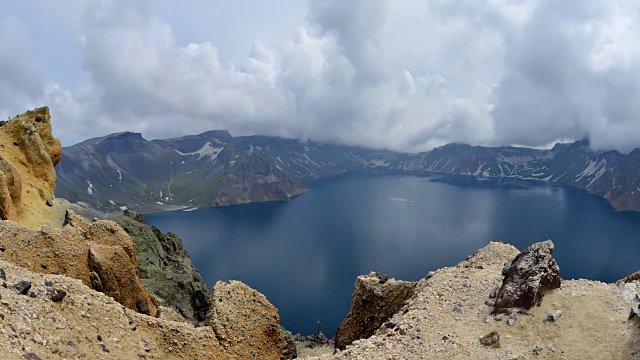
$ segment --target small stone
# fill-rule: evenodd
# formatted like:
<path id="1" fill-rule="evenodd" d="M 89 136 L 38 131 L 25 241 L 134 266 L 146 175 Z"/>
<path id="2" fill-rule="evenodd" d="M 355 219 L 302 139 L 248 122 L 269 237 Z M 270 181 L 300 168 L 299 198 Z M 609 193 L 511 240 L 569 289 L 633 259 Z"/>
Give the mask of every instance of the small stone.
<path id="1" fill-rule="evenodd" d="M 6 274 L 4 269 L 0 268 L 0 279 L 1 279 L 5 281 L 7 280 Z"/>
<path id="2" fill-rule="evenodd" d="M 111 352 L 110 351 L 106 346 L 105 344 L 98 344 L 102 351 L 107 353 Z"/>
<path id="3" fill-rule="evenodd" d="M 559 318 L 562 314 L 562 311 L 560 310 L 556 310 L 549 312 L 545 317 L 543 321 L 545 323 L 555 323 Z"/>
<path id="4" fill-rule="evenodd" d="M 24 354 L 23 357 L 24 359 L 31 360 L 41 360 L 41 358 L 34 353 L 30 352 L 31 353 Z"/>
<path id="5" fill-rule="evenodd" d="M 452 308 L 452 311 L 462 315 L 463 313 L 463 312 L 462 308 L 456 305 Z"/>
<path id="6" fill-rule="evenodd" d="M 66 291 L 59 289 L 52 289 L 51 299 L 53 302 L 57 302 L 62 301 L 67 294 Z"/>
<path id="7" fill-rule="evenodd" d="M 32 291 L 29 296 L 31 297 L 29 298 L 37 298 L 37 294 L 36 293 Z"/>
<path id="8" fill-rule="evenodd" d="M 480 269 L 481 270 L 485 268 L 481 265 L 478 265 L 477 264 L 476 269 Z"/>
<path id="9" fill-rule="evenodd" d="M 435 275 L 435 272 L 433 271 L 429 271 L 426 276 L 426 279 L 429 279 Z"/>
<path id="10" fill-rule="evenodd" d="M 500 335 L 498 332 L 494 331 L 480 338 L 479 340 L 482 345 L 495 348 L 499 348 L 501 347 L 500 342 Z"/>
<path id="11" fill-rule="evenodd" d="M 487 306 L 492 307 L 494 303 L 492 302 L 493 301 L 487 300 L 483 303 Z"/>
<path id="12" fill-rule="evenodd" d="M 396 323 L 392 322 L 386 322 L 384 325 L 388 328 L 390 329 L 395 327 L 396 325 Z"/>
<path id="13" fill-rule="evenodd" d="M 52 282 L 46 279 L 45 278 L 44 284 L 45 286 L 50 287 L 53 285 Z"/>
<path id="14" fill-rule="evenodd" d="M 102 337 L 99 333 L 97 336 L 97 340 L 100 341 L 102 341 Z"/>
<path id="15" fill-rule="evenodd" d="M 93 221 L 95 222 L 99 220 L 98 217 L 93 217 Z"/>
<path id="16" fill-rule="evenodd" d="M 467 288 L 471 288 L 471 285 L 468 283 L 464 283 L 462 286 L 462 287 Z"/>
<path id="17" fill-rule="evenodd" d="M 167 281 L 168 280 L 172 280 L 174 278 L 172 274 L 168 273 L 167 273 L 165 277 Z"/>
<path id="18" fill-rule="evenodd" d="M 540 354 L 543 350 L 544 349 L 540 346 L 536 346 L 532 351 L 533 355 L 540 355 Z"/>
<path id="19" fill-rule="evenodd" d="M 628 318 L 630 320 L 635 317 L 640 317 L 640 305 L 636 306 L 638 307 L 632 307 L 631 310 L 630 314 Z"/>
<path id="20" fill-rule="evenodd" d="M 450 339 L 450 337 L 446 335 L 441 338 L 443 339 L 441 340 L 446 341 Z"/>
<path id="21" fill-rule="evenodd" d="M 150 352 L 151 350 L 151 348 L 147 342 L 143 341 L 142 342 L 143 350 L 146 352 Z"/>
<path id="22" fill-rule="evenodd" d="M 495 287 L 491 292 L 489 296 L 492 300 L 493 299 L 497 296 L 498 287 Z"/>
<path id="23" fill-rule="evenodd" d="M 6 248 L 5 247 L 4 245 L 0 245 L 0 252 L 4 252 Z"/>
<path id="24" fill-rule="evenodd" d="M 498 314 L 494 316 L 494 320 L 497 321 L 502 321 L 503 319 L 503 314 Z"/>
<path id="25" fill-rule="evenodd" d="M 518 320 L 518 316 L 516 312 L 512 312 L 509 316 L 507 321 L 507 325 L 511 326 Z"/>
<path id="26" fill-rule="evenodd" d="M 75 349 L 78 349 L 76 344 L 72 341 L 68 341 L 67 344 L 69 346 Z"/>
<path id="27" fill-rule="evenodd" d="M 147 301 L 148 300 L 144 300 L 135 305 L 139 313 L 145 314 L 148 315 L 149 313 L 149 305 Z"/>
<path id="28" fill-rule="evenodd" d="M 53 203 L 51 199 L 49 198 L 47 198 L 46 201 L 46 205 L 50 207 L 54 206 L 53 205 Z"/>
<path id="29" fill-rule="evenodd" d="M 26 295 L 30 289 L 31 287 L 31 283 L 30 281 L 22 280 L 11 287 L 17 294 Z"/>
<path id="30" fill-rule="evenodd" d="M 375 274 L 378 278 L 379 279 L 379 283 L 382 284 L 386 283 L 389 279 L 388 275 L 387 274 L 379 273 L 375 273 Z"/>
<path id="31" fill-rule="evenodd" d="M 18 141 L 14 141 L 13 144 L 15 146 L 19 146 L 19 142 Z"/>
<path id="32" fill-rule="evenodd" d="M 49 266 L 45 263 L 41 263 L 42 270 L 43 269 L 47 269 L 48 267 Z"/>

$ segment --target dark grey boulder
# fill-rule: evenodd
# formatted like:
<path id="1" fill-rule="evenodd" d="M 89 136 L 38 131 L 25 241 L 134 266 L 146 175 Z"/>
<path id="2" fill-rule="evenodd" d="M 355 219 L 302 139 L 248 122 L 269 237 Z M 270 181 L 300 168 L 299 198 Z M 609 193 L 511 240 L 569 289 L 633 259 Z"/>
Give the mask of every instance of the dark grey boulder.
<path id="1" fill-rule="evenodd" d="M 26 295 L 27 295 L 31 287 L 31 282 L 29 281 L 22 280 L 11 287 L 17 294 Z"/>
<path id="2" fill-rule="evenodd" d="M 53 302 L 58 302 L 63 300 L 67 294 L 66 291 L 59 289 L 52 289 L 51 297 L 50 297 Z"/>
<path id="3" fill-rule="evenodd" d="M 558 265 L 553 257 L 554 245 L 551 239 L 543 242 L 533 244 L 516 256 L 511 262 L 504 267 L 502 273 L 504 277 L 502 285 L 498 291 L 492 313 L 505 313 L 514 308 L 530 309 L 534 305 L 541 305 L 545 290 L 559 288 L 561 284 L 560 271 Z"/>

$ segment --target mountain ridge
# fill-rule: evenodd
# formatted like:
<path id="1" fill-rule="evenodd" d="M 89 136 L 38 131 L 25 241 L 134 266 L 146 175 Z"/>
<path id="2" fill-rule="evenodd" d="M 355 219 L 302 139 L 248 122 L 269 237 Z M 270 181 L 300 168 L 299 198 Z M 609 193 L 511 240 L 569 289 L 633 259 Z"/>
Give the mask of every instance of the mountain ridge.
<path id="1" fill-rule="evenodd" d="M 83 201 L 103 210 L 115 210 L 126 207 L 145 212 L 176 209 L 182 207 L 231 205 L 259 201 L 287 200 L 308 190 L 303 183 L 320 178 L 363 169 L 470 175 L 483 178 L 516 178 L 545 181 L 576 187 L 605 198 L 618 210 L 640 210 L 640 148 L 625 154 L 614 151 L 593 151 L 587 138 L 571 143 L 559 143 L 549 150 L 512 146 L 490 147 L 451 143 L 420 153 L 408 153 L 257 135 L 233 137 L 227 130 L 213 130 L 199 134 L 166 139 L 145 140 L 140 133 L 124 132 L 87 140 L 66 148 L 58 170 L 58 183 L 56 195 L 75 201 Z"/>

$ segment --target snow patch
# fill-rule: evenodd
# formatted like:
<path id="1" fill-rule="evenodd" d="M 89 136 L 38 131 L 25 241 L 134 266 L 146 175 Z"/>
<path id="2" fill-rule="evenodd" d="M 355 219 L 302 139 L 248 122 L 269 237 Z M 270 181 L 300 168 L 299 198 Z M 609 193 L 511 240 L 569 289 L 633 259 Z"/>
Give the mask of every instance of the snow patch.
<path id="1" fill-rule="evenodd" d="M 115 170 L 117 171 L 119 178 L 119 180 L 122 180 L 122 174 L 120 170 L 119 169 Z"/>
<path id="2" fill-rule="evenodd" d="M 109 201 L 112 205 L 116 205 L 114 201 L 110 200 Z"/>
<path id="3" fill-rule="evenodd" d="M 200 150 L 194 152 L 188 153 L 183 153 L 177 150 L 174 150 L 178 153 L 183 156 L 187 156 L 198 155 L 197 162 L 204 157 L 208 156 L 210 161 L 217 159 L 218 154 L 225 148 L 223 147 L 213 147 L 211 142 L 207 142 Z"/>
<path id="4" fill-rule="evenodd" d="M 127 206 L 121 206 L 119 209 L 122 211 L 124 211 L 128 209 Z"/>
<path id="5" fill-rule="evenodd" d="M 88 180 L 86 181 L 88 185 L 87 192 L 90 195 L 92 195 L 94 191 L 95 188 L 94 187 L 92 183 L 91 184 Z"/>

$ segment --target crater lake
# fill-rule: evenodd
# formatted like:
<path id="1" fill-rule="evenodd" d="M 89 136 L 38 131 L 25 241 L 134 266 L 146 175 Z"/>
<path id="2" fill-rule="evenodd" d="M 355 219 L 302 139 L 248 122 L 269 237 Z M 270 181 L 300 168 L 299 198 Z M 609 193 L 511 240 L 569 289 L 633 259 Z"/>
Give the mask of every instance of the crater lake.
<path id="1" fill-rule="evenodd" d="M 456 264 L 493 240 L 509 243 L 521 250 L 535 242 L 552 239 L 556 246 L 555 255 L 563 279 L 582 278 L 613 282 L 640 269 L 640 212 L 617 212 L 603 199 L 577 189 L 545 183 L 511 179 L 481 179 L 465 176 L 364 175 L 353 174 L 322 179 L 308 184 L 310 191 L 287 202 L 254 203 L 234 206 L 145 214 L 147 223 L 179 235 L 205 281 L 212 287 L 216 281 L 240 280 L 264 294 L 279 310 L 282 326 L 295 333 L 311 334 L 320 327 L 327 336 L 332 336 L 349 309 L 356 276 L 372 271 L 381 272 L 397 279 L 417 281 L 432 270 Z"/>

